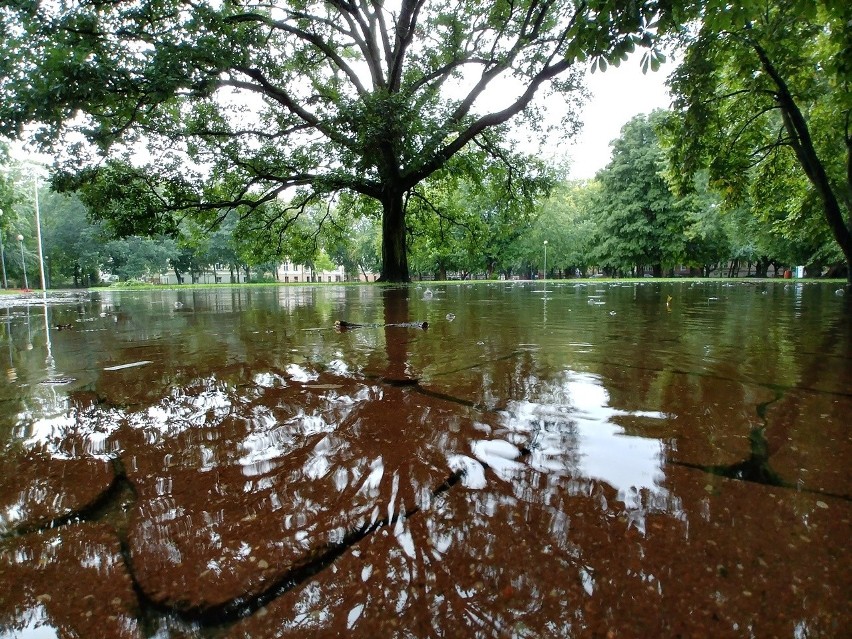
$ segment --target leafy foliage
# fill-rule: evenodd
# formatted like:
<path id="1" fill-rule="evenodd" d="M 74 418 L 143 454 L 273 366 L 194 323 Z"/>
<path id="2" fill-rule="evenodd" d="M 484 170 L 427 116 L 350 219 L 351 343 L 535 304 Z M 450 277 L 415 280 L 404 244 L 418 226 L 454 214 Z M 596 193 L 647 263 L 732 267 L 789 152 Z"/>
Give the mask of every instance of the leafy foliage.
<path id="1" fill-rule="evenodd" d="M 538 127 L 536 96 L 559 95 L 578 98 L 565 109 L 566 131 L 574 130 L 583 64 L 619 63 L 635 47 L 652 47 L 657 30 L 669 20 L 670 4 L 651 0 L 524 0 L 483 4 L 477 0 L 402 0 L 398 3 L 282 0 L 256 2 L 161 0 L 75 0 L 65 3 L 13 3 L 0 12 L 6 51 L 0 64 L 0 134 L 20 134 L 27 123 L 37 124 L 37 137 L 44 145 L 60 145 L 66 132 L 79 131 L 105 156 L 144 142 L 152 161 L 133 172 L 123 162 L 98 163 L 84 146 L 72 146 L 67 171 L 99 184 L 97 199 L 111 203 L 94 211 L 121 232 L 173 233 L 186 213 L 205 224 L 220 223 L 231 210 L 271 233 L 288 234 L 313 206 L 345 192 L 375 199 L 382 206 L 383 276 L 391 281 L 408 279 L 406 197 L 474 141 L 495 160 L 505 156 L 505 147 L 487 132 L 519 116 Z M 653 68 L 662 57 L 652 49 L 646 61 Z"/>
<path id="2" fill-rule="evenodd" d="M 697 3 L 691 8 L 702 22 L 697 32 L 684 30 L 685 58 L 671 80 L 677 112 L 668 125 L 672 164 L 678 168 L 681 188 L 688 188 L 690 177 L 701 167 L 708 167 L 712 186 L 720 191 L 730 209 L 748 204 L 761 219 L 771 218 L 774 229 L 786 237 L 803 236 L 812 247 L 807 261 L 820 261 L 841 250 L 848 267 L 852 265 L 852 95 L 852 41 L 849 36 L 852 7 L 849 3 L 798 0 L 782 3 L 744 2 L 734 7 L 716 0 Z M 825 242 L 830 236 L 836 244 L 834 250 Z"/>
<path id="3" fill-rule="evenodd" d="M 596 252 L 599 264 L 621 272 L 628 272 L 637 267 L 651 266 L 655 275 L 661 275 L 664 267 L 671 268 L 685 258 L 685 219 L 664 177 L 666 167 L 665 158 L 654 128 L 654 121 L 660 121 L 662 111 L 650 116 L 636 116 L 622 128 L 621 135 L 613 144 L 613 156 L 611 162 L 596 176 L 601 184 L 596 218 L 598 234 Z"/>

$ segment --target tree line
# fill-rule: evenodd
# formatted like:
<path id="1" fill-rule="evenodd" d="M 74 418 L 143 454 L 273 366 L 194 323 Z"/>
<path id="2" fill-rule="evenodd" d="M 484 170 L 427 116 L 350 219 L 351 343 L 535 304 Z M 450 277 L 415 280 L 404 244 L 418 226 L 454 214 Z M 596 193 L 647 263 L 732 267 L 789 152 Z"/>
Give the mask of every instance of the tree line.
<path id="1" fill-rule="evenodd" d="M 456 1 L 432 0 L 295 2 L 148 0 L 75 0 L 65 3 L 10 3 L 0 11 L 4 53 L 0 60 L 0 135 L 29 138 L 57 155 L 53 184 L 57 190 L 77 193 L 93 218 L 117 237 L 170 237 L 183 246 L 202 245 L 204 234 L 228 227 L 240 247 L 251 247 L 251 259 L 280 259 L 297 244 L 317 245 L 321 235 L 346 246 L 353 228 L 378 229 L 381 273 L 385 281 L 406 281 L 432 260 L 441 274 L 465 251 L 483 261 L 486 274 L 531 267 L 522 250 L 525 226 L 541 219 L 542 194 L 560 180 L 513 142 L 512 126 L 521 123 L 544 136 L 547 111 L 558 108 L 564 117 L 558 129 L 568 137 L 576 130 L 585 68 L 604 72 L 639 52 L 644 70 L 658 70 L 667 46 L 677 47 L 683 57 L 671 79 L 675 110 L 657 130 L 666 157 L 643 185 L 629 184 L 615 162 L 589 187 L 605 194 L 624 184 L 619 193 L 584 210 L 605 210 L 605 219 L 593 219 L 591 258 L 605 269 L 666 271 L 676 255 L 713 265 L 717 256 L 692 257 L 707 247 L 715 217 L 705 213 L 713 196 L 729 220 L 743 215 L 788 247 L 755 248 L 761 259 L 820 265 L 839 261 L 852 279 L 852 162 L 852 47 L 848 33 L 852 7 L 838 0 L 728 3 L 717 0 L 654 1 L 580 0 Z M 449 240 L 459 235 L 470 240 L 458 247 Z M 636 149 L 634 162 L 652 161 Z M 649 206 L 636 200 L 641 193 L 654 201 Z M 748 233 L 751 245 L 763 239 Z"/>
<path id="2" fill-rule="evenodd" d="M 612 145 L 612 160 L 592 180 L 568 180 L 554 169 L 541 165 L 535 193 L 523 200 L 506 197 L 504 167 L 497 164 L 480 180 L 452 177 L 430 184 L 423 197 L 411 202 L 408 247 L 411 272 L 417 279 L 575 277 L 600 273 L 619 276 L 665 275 L 722 276 L 744 272 L 765 277 L 772 266 L 774 275 L 797 264 L 807 266 L 807 276 L 819 276 L 843 260 L 842 253 L 825 229 L 812 233 L 762 221 L 747 203 L 731 208 L 711 185 L 708 171 L 697 172 L 686 195 L 679 195 L 664 143 L 673 112 L 658 111 L 630 119 Z M 315 208 L 273 248 L 266 233 L 237 230 L 238 218 L 233 214 L 214 229 L 205 229 L 185 220 L 177 236 L 117 238 L 103 222 L 96 221 L 79 198 L 43 189 L 40 196 L 48 280 L 54 287 L 95 285 L 103 273 L 122 280 L 151 278 L 172 270 L 179 282 L 197 282 L 219 265 L 223 281 L 244 281 L 243 272 L 256 281 L 270 279 L 282 257 L 320 271 L 343 265 L 350 281 L 376 272 L 381 262 L 381 230 L 375 218 L 357 217 L 323 227 L 319 218 L 329 214 L 329 206 Z M 32 220 L 32 201 L 21 192 L 11 233 L 22 232 L 27 236 L 25 254 L 32 274 L 37 267 Z M 21 277 L 17 254 L 8 266 L 12 275 Z M 783 220 L 783 211 L 764 210 L 763 215 Z M 545 240 L 549 251 L 546 275 L 543 252 Z M 810 227 L 819 229 L 819 218 Z"/>

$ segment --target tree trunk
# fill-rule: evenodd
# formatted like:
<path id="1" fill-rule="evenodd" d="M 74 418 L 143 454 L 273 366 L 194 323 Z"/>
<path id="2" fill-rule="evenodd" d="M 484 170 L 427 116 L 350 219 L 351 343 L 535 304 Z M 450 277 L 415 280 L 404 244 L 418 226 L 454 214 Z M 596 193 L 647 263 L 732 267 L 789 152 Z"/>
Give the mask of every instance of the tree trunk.
<path id="1" fill-rule="evenodd" d="M 816 152 L 806 120 L 783 78 L 760 45 L 754 42 L 754 48 L 764 69 L 778 88 L 776 102 L 780 108 L 784 125 L 790 137 L 790 143 L 807 177 L 822 200 L 825 217 L 834 237 L 841 249 L 848 265 L 847 278 L 847 287 L 852 288 L 852 231 L 845 221 L 839 199 L 833 189 L 823 162 Z M 847 166 L 852 168 L 852 148 L 847 134 Z M 847 189 L 852 189 L 852 172 L 847 168 Z"/>
<path id="2" fill-rule="evenodd" d="M 385 195 L 382 200 L 383 209 L 382 230 L 382 272 L 379 281 L 386 282 L 409 282 L 410 278 L 407 257 L 407 231 L 405 221 L 405 213 L 402 194 L 392 192 Z"/>

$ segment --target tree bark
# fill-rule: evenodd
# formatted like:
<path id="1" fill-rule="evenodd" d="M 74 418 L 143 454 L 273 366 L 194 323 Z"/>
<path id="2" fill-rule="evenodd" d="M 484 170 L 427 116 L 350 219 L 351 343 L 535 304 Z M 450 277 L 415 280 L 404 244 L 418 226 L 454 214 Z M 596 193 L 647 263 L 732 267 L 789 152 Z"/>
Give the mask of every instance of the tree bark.
<path id="1" fill-rule="evenodd" d="M 780 108 L 784 125 L 791 139 L 791 145 L 806 175 L 822 201 L 826 220 L 847 261 L 847 286 L 852 287 L 852 232 L 844 219 L 839 200 L 831 185 L 826 169 L 815 149 L 806 120 L 791 93 L 784 79 L 772 63 L 764 49 L 758 43 L 752 43 L 764 70 L 770 77 L 777 88 L 776 102 Z"/>
<path id="2" fill-rule="evenodd" d="M 407 230 L 405 220 L 405 210 L 403 200 L 403 194 L 391 191 L 382 198 L 383 211 L 382 228 L 382 272 L 379 281 L 384 282 L 410 282 L 410 278 L 407 257 Z"/>

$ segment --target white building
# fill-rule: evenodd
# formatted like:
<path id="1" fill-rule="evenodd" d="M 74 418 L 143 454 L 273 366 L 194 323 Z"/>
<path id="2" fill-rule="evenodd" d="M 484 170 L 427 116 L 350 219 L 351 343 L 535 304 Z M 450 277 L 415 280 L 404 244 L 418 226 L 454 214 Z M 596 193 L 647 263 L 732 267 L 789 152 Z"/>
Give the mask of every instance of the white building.
<path id="1" fill-rule="evenodd" d="M 261 277 L 267 278 L 271 276 L 281 283 L 311 283 L 316 282 L 331 283 L 346 282 L 344 266 L 338 266 L 335 270 L 314 272 L 307 266 L 285 262 L 277 266 L 277 274 L 267 271 L 263 273 L 251 270 L 250 278 L 246 281 L 246 273 L 242 269 L 234 271 L 235 283 L 242 283 L 248 281 L 256 281 Z M 203 284 L 224 283 L 230 283 L 231 273 L 228 267 L 217 264 L 209 266 L 203 273 L 198 276 L 197 283 Z M 178 285 L 178 280 L 173 270 L 162 273 L 151 278 L 152 283 L 164 285 Z M 190 273 L 184 273 L 184 283 L 192 282 Z"/>

